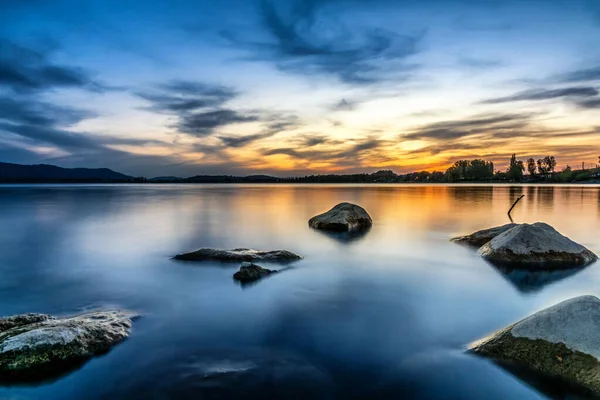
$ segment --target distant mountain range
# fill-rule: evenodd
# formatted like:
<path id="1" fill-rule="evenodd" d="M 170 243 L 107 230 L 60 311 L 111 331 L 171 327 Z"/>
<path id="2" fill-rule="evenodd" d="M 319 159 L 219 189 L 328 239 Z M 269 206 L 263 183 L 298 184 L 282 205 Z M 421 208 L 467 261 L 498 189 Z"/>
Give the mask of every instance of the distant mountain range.
<path id="1" fill-rule="evenodd" d="M 124 182 L 133 181 L 133 178 L 124 174 L 116 172 L 106 168 L 95 169 L 83 168 L 63 168 L 51 165 L 42 164 L 36 165 L 24 165 L 0 162 L 0 182 L 6 183 L 49 182 L 55 183 L 66 182 Z"/>

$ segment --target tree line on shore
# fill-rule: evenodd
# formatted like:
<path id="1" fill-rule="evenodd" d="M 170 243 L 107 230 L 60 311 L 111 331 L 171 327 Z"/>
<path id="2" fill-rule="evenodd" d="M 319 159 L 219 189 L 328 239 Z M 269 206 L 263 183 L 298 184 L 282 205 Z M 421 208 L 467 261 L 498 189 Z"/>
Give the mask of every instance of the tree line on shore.
<path id="1" fill-rule="evenodd" d="M 440 171 L 425 171 L 397 174 L 390 170 L 382 170 L 369 174 L 359 174 L 337 175 L 333 174 L 286 178 L 279 178 L 278 182 L 299 183 L 433 183 L 484 182 L 580 182 L 600 177 L 600 169 L 597 165 L 592 168 L 576 170 L 567 165 L 563 170 L 556 172 L 557 162 L 555 156 L 546 156 L 540 159 L 529 158 L 525 161 L 518 160 L 515 153 L 510 158 L 508 169 L 504 170 L 496 170 L 493 162 L 480 159 L 457 161 L 444 172 Z"/>

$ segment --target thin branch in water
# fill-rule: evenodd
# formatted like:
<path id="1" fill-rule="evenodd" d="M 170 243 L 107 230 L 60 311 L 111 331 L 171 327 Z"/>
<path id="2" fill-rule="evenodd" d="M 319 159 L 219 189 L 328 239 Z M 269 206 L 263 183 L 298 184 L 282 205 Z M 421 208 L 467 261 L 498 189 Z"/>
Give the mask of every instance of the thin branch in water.
<path id="1" fill-rule="evenodd" d="M 508 216 L 512 224 L 514 222 L 511 216 L 511 213 L 514 208 L 517 204 L 525 195 L 522 195 L 518 198 L 517 198 L 510 208 L 508 212 Z"/>

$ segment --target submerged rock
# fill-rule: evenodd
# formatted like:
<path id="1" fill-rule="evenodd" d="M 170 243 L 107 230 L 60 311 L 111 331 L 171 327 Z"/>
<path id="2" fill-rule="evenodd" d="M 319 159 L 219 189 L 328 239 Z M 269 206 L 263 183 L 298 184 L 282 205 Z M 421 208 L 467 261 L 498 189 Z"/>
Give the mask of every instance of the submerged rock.
<path id="1" fill-rule="evenodd" d="M 309 226 L 315 229 L 334 231 L 339 231 L 358 230 L 368 228 L 372 226 L 372 220 L 368 213 L 361 207 L 357 205 L 345 202 L 337 205 L 330 210 L 322 214 L 312 217 L 309 221 Z"/>
<path id="2" fill-rule="evenodd" d="M 174 259 L 193 261 L 210 261 L 231 262 L 258 261 L 281 262 L 289 262 L 301 259 L 302 257 L 292 252 L 285 250 L 265 251 L 243 248 L 239 248 L 227 250 L 217 249 L 203 248 L 192 252 L 176 255 Z"/>
<path id="3" fill-rule="evenodd" d="M 581 296 L 563 302 L 534 314 L 470 346 L 471 352 L 500 361 L 514 363 L 539 373 L 560 379 L 567 383 L 583 387 L 600 395 L 600 299 L 593 296 Z"/>
<path id="4" fill-rule="evenodd" d="M 273 273 L 276 273 L 277 271 L 264 268 L 258 265 L 254 264 L 250 262 L 243 262 L 239 270 L 233 276 L 234 279 L 243 283 L 252 282 L 260 279 Z"/>
<path id="5" fill-rule="evenodd" d="M 460 243 L 464 243 L 473 246 L 480 247 L 487 243 L 500 234 L 505 232 L 517 226 L 518 225 L 514 223 L 504 225 L 487 229 L 481 230 L 468 235 L 452 238 L 451 241 Z"/>
<path id="6" fill-rule="evenodd" d="M 58 372 L 62 368 L 66 369 L 95 355 L 106 352 L 113 346 L 127 338 L 130 332 L 134 314 L 126 312 L 110 310 L 92 312 L 70 318 L 55 318 L 49 315 L 39 314 L 29 314 L 0 318 L 0 379 L 43 379 Z"/>
<path id="7" fill-rule="evenodd" d="M 581 266 L 597 260 L 597 256 L 593 252 L 564 236 L 547 224 L 539 222 L 532 224 L 521 224 L 498 235 L 479 249 L 479 253 L 486 259 L 497 262 L 508 263 L 541 264 L 545 263 L 556 264 L 564 264 L 564 266 Z"/>

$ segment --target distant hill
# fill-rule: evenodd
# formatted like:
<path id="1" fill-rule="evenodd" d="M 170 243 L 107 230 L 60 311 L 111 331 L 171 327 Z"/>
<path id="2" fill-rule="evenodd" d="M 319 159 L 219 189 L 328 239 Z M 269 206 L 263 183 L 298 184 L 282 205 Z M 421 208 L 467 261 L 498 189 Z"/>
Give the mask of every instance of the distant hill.
<path id="1" fill-rule="evenodd" d="M 0 182 L 6 183 L 47 182 L 51 183 L 70 182 L 121 182 L 132 181 L 131 177 L 111 170 L 106 168 L 95 169 L 83 168 L 63 168 L 51 165 L 42 164 L 36 165 L 24 165 L 0 162 Z"/>

